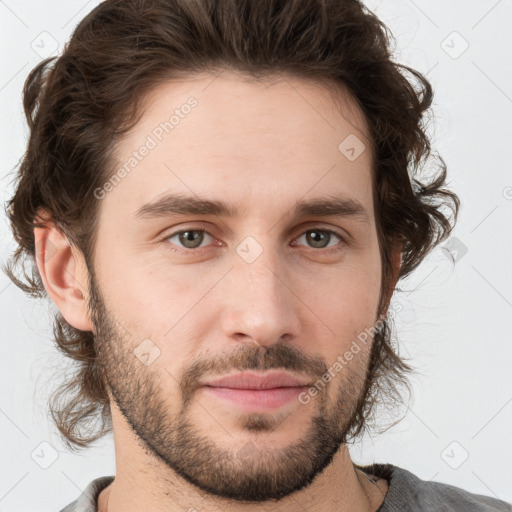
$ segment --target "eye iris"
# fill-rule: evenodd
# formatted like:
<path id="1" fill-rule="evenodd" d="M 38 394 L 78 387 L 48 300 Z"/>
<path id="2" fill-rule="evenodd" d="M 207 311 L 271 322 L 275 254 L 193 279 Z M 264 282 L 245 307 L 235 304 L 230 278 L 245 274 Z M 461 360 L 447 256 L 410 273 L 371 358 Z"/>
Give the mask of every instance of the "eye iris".
<path id="1" fill-rule="evenodd" d="M 185 231 L 179 234 L 180 242 L 184 244 L 185 247 L 190 248 L 194 248 L 199 246 L 203 240 L 204 232 L 191 230 L 192 231 Z M 191 241 L 193 245 L 188 245 Z M 189 237 L 192 233 L 192 238 Z M 197 236 L 193 235 L 197 234 Z"/>
<path id="2" fill-rule="evenodd" d="M 325 240 L 329 241 L 330 237 L 330 235 L 321 231 L 315 231 L 313 230 L 308 232 L 306 236 L 308 240 L 308 244 L 309 243 L 311 242 L 314 247 L 318 247 L 322 248 L 326 246 L 322 244 L 322 240 L 318 240 L 318 238 L 322 238 L 323 236 L 323 242 L 325 242 Z"/>

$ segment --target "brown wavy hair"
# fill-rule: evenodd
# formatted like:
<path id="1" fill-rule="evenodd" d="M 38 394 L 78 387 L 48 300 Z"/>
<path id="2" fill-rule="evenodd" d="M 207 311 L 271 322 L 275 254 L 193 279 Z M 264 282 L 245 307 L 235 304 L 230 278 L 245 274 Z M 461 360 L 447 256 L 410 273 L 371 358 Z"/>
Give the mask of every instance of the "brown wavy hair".
<path id="1" fill-rule="evenodd" d="M 91 272 L 99 206 L 93 192 L 115 172 L 112 155 L 117 141 L 140 120 L 142 100 L 156 85 L 196 73 L 234 70 L 258 80 L 275 75 L 292 76 L 328 84 L 342 84 L 363 111 L 371 135 L 373 196 L 382 266 L 381 308 L 393 277 L 391 259 L 393 240 L 404 243 L 398 280 L 410 274 L 436 245 L 448 237 L 457 218 L 460 203 L 456 194 L 446 189 L 446 164 L 433 150 L 426 132 L 433 96 L 431 84 L 420 72 L 392 60 L 394 40 L 388 28 L 359 0 L 109 0 L 100 4 L 79 23 L 61 55 L 43 60 L 28 74 L 23 91 L 23 104 L 29 128 L 28 146 L 17 169 L 15 193 L 5 207 L 18 246 L 3 269 L 16 285 L 33 297 L 47 297 L 35 263 L 34 225 L 42 225 L 37 219 L 38 209 L 47 210 L 60 231 L 84 254 Z M 54 336 L 58 349 L 74 362 L 75 374 L 64 382 L 50 398 L 49 411 L 70 450 L 82 449 L 112 430 L 110 404 L 99 371 L 93 333 L 76 330 L 58 312 L 54 319 Z M 388 312 L 383 327 L 374 334 L 366 382 L 352 433 L 354 438 L 370 425 L 377 404 L 388 403 L 394 406 L 403 399 L 401 386 L 411 391 L 407 376 L 413 369 L 399 354 L 392 337 L 393 321 Z"/>

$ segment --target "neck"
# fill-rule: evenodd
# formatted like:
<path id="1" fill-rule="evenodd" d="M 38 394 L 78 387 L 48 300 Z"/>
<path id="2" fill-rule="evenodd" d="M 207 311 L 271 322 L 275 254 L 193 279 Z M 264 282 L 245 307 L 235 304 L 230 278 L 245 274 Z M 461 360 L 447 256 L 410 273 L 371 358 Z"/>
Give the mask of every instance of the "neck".
<path id="1" fill-rule="evenodd" d="M 388 482 L 384 479 L 373 478 L 357 468 L 351 463 L 345 468 L 342 463 L 349 457 L 347 447 L 342 447 L 330 466 L 306 489 L 294 494 L 292 499 L 283 498 L 272 512 L 287 512 L 296 511 L 298 506 L 312 512 L 340 512 L 357 510 L 361 512 L 375 512 L 383 502 L 388 489 Z M 256 512 L 266 510 L 266 504 L 242 504 L 220 499 L 214 496 L 206 498 L 186 483 L 182 482 L 170 488 L 155 493 L 155 480 L 145 471 L 118 472 L 114 481 L 99 494 L 98 501 L 98 512 L 132 512 L 146 508 L 156 512 L 163 511 L 205 509 L 217 512 L 224 511 Z"/>
<path id="2" fill-rule="evenodd" d="M 97 502 L 97 511 L 100 512 L 107 512 L 112 509 L 109 509 L 109 500 L 112 489 L 113 484 L 110 484 L 110 485 L 101 491 L 98 497 Z"/>

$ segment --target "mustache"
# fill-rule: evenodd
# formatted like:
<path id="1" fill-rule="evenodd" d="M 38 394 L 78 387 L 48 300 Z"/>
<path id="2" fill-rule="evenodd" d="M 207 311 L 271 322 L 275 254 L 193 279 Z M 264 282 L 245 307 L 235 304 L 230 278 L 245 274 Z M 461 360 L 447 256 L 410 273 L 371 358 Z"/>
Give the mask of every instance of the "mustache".
<path id="1" fill-rule="evenodd" d="M 328 368 L 322 357 L 314 356 L 306 356 L 296 348 L 284 342 L 280 342 L 269 346 L 242 345 L 228 352 L 223 352 L 207 358 L 199 354 L 186 369 L 178 380 L 183 400 L 184 408 L 200 385 L 200 381 L 205 374 L 223 375 L 235 371 L 245 371 L 249 370 L 258 371 L 277 369 L 307 374 L 316 380 L 326 373 Z"/>

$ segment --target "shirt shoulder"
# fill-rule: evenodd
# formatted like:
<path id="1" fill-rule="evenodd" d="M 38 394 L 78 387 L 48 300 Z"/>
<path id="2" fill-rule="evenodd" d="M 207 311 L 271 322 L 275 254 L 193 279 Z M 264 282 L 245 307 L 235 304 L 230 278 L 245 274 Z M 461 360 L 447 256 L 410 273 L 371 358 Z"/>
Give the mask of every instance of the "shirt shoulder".
<path id="1" fill-rule="evenodd" d="M 61 512 L 97 512 L 97 499 L 101 491 L 109 485 L 114 480 L 114 476 L 102 476 L 91 481 L 79 497 L 60 511 Z"/>
<path id="2" fill-rule="evenodd" d="M 430 512 L 434 511 L 453 512 L 512 512 L 512 505 L 499 499 L 473 493 L 454 486 L 432 481 L 425 481 L 405 469 L 389 464 L 374 464 L 366 467 L 357 466 L 362 470 L 382 478 L 386 478 L 390 484 L 384 501 L 377 512 Z"/>

